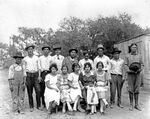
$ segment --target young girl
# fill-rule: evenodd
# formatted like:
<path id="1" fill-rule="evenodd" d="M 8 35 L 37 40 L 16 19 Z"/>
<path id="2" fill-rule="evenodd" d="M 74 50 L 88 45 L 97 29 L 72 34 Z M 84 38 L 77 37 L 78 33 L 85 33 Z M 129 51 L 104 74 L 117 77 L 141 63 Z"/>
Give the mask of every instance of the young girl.
<path id="1" fill-rule="evenodd" d="M 13 112 L 16 114 L 20 113 L 23 114 L 24 112 L 24 104 L 25 88 L 25 71 L 23 67 L 22 62 L 23 57 L 21 52 L 17 52 L 15 56 L 13 57 L 16 61 L 15 63 L 10 66 L 9 71 L 8 82 L 9 80 L 9 85 L 12 97 L 13 105 Z"/>
<path id="2" fill-rule="evenodd" d="M 86 110 L 88 111 L 90 108 L 91 112 L 90 114 L 94 114 L 96 111 L 96 104 L 98 104 L 98 99 L 97 94 L 95 89 L 96 77 L 92 71 L 91 72 L 92 68 L 92 67 L 90 63 L 88 62 L 84 64 L 84 72 L 81 73 L 79 79 L 80 80 L 83 93 L 83 96 L 87 103 L 87 107 Z"/>
<path id="3" fill-rule="evenodd" d="M 78 101 L 81 96 L 81 89 L 79 83 L 79 73 L 80 67 L 78 63 L 74 63 L 72 66 L 72 68 L 73 72 L 71 73 L 70 74 L 68 78 L 70 87 L 71 87 L 70 91 L 70 95 L 72 100 L 74 104 L 73 107 L 73 111 L 77 111 L 77 107 Z"/>
<path id="4" fill-rule="evenodd" d="M 69 112 L 70 111 L 72 111 L 72 108 L 70 104 L 71 103 L 70 90 L 69 84 L 68 81 L 68 67 L 65 65 L 63 65 L 61 69 L 61 73 L 62 72 L 59 77 L 59 86 L 60 84 L 59 90 L 60 88 L 61 101 L 63 104 L 62 112 L 65 113 L 66 111 L 66 103 L 68 107 Z"/>
<path id="5" fill-rule="evenodd" d="M 44 97 L 45 95 L 45 98 L 46 106 L 48 110 L 48 114 L 51 114 L 52 112 L 52 108 L 54 108 L 58 106 L 60 102 L 60 92 L 57 85 L 58 81 L 57 66 L 56 64 L 51 64 L 50 69 L 49 67 L 50 73 L 51 74 L 47 74 L 45 80 L 46 87 Z"/>
<path id="6" fill-rule="evenodd" d="M 103 116 L 104 112 L 104 105 L 107 106 L 108 106 L 108 102 L 106 100 L 106 96 L 108 89 L 108 87 L 106 86 L 108 82 L 108 74 L 104 71 L 102 70 L 104 66 L 102 62 L 98 62 L 96 66 L 97 69 L 96 74 L 97 83 L 96 84 L 96 90 L 98 97 L 99 100 L 100 98 L 100 112 Z"/>

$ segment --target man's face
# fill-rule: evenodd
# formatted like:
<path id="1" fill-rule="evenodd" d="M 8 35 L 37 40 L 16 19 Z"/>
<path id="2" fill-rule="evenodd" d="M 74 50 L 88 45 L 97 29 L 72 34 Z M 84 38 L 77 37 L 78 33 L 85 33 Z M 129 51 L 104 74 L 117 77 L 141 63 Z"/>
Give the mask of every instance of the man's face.
<path id="1" fill-rule="evenodd" d="M 85 59 L 89 59 L 89 54 L 87 52 L 85 55 Z"/>
<path id="2" fill-rule="evenodd" d="M 98 55 L 103 55 L 103 49 L 99 48 L 98 51 Z"/>
<path id="3" fill-rule="evenodd" d="M 136 52 L 137 50 L 137 46 L 135 45 L 134 44 L 131 48 L 131 52 Z"/>
<path id="4" fill-rule="evenodd" d="M 27 51 L 29 55 L 33 55 L 33 47 L 29 47 Z"/>
<path id="5" fill-rule="evenodd" d="M 76 51 L 74 50 L 73 49 L 70 53 L 70 56 L 73 58 L 75 58 L 77 55 Z"/>
<path id="6" fill-rule="evenodd" d="M 117 59 L 119 58 L 119 53 L 115 52 L 117 53 L 114 53 L 114 58 Z"/>
<path id="7" fill-rule="evenodd" d="M 22 59 L 20 58 L 16 58 L 16 62 L 17 64 L 21 64 Z"/>
<path id="8" fill-rule="evenodd" d="M 44 48 L 43 50 L 43 54 L 46 55 L 48 55 L 50 51 L 49 52 L 49 48 Z"/>
<path id="9" fill-rule="evenodd" d="M 60 55 L 61 51 L 60 49 L 56 49 L 55 52 L 56 55 Z"/>

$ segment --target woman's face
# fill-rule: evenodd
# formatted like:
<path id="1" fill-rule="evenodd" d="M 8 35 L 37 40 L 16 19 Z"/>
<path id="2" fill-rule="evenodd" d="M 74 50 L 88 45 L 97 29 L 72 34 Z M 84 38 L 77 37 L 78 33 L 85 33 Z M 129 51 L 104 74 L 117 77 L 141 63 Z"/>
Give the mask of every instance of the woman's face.
<path id="1" fill-rule="evenodd" d="M 78 64 L 76 67 L 75 65 L 75 72 L 79 72 L 80 68 Z"/>
<path id="2" fill-rule="evenodd" d="M 100 72 L 103 68 L 102 64 L 100 62 L 98 65 L 98 69 Z"/>
<path id="3" fill-rule="evenodd" d="M 137 50 L 137 46 L 135 45 L 134 44 L 131 48 L 131 52 L 136 52 Z"/>
<path id="4" fill-rule="evenodd" d="M 54 75 L 55 74 L 57 70 L 55 69 L 57 68 L 53 67 L 52 66 L 51 71 Z"/>
<path id="5" fill-rule="evenodd" d="M 85 68 L 85 72 L 90 72 L 90 70 L 91 70 L 89 65 L 86 65 Z"/>
<path id="6" fill-rule="evenodd" d="M 63 67 L 62 69 L 62 73 L 65 74 L 68 72 L 67 67 Z"/>

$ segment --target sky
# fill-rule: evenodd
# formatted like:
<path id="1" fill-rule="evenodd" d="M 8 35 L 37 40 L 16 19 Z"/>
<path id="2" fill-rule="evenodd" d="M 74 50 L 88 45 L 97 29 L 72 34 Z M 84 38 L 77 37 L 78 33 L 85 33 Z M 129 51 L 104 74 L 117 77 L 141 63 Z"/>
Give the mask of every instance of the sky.
<path id="1" fill-rule="evenodd" d="M 40 27 L 44 29 L 53 28 L 55 31 L 58 27 L 59 29 L 59 24 L 62 19 L 66 17 L 73 16 L 83 19 L 85 19 L 89 18 L 93 19 L 99 16 L 99 15 L 106 16 L 118 15 L 118 13 L 122 13 L 125 12 L 131 15 L 133 19 L 133 23 L 134 22 L 144 28 L 149 27 L 150 27 L 150 0 L 0 0 L 0 42 L 7 43 L 9 43 L 10 36 L 14 34 L 18 34 L 18 27 Z"/>

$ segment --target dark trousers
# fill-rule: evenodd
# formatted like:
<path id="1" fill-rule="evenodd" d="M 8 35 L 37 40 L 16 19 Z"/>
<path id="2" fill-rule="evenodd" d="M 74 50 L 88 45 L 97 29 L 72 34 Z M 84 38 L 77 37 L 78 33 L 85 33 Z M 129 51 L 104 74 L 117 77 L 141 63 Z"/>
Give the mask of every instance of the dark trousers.
<path id="1" fill-rule="evenodd" d="M 116 91 L 117 89 L 117 92 L 118 102 L 116 103 L 121 104 L 121 93 L 124 81 L 122 80 L 122 76 L 120 75 L 111 74 L 112 81 L 111 79 L 110 84 L 110 103 L 113 104 L 115 103 L 115 99 Z"/>
<path id="2" fill-rule="evenodd" d="M 40 85 L 41 92 L 40 93 L 40 97 L 42 100 L 42 104 L 45 108 L 46 107 L 44 95 L 45 91 L 45 76 L 50 72 L 48 71 L 44 71 L 42 72 L 41 73 L 42 82 L 41 80 Z"/>
<path id="3" fill-rule="evenodd" d="M 34 106 L 33 97 L 33 87 L 35 90 L 36 96 L 37 108 L 41 107 L 40 106 L 40 86 L 38 80 L 38 72 L 34 73 L 28 73 L 27 71 L 27 74 L 26 83 L 28 96 L 30 109 L 31 108 L 35 107 Z"/>

